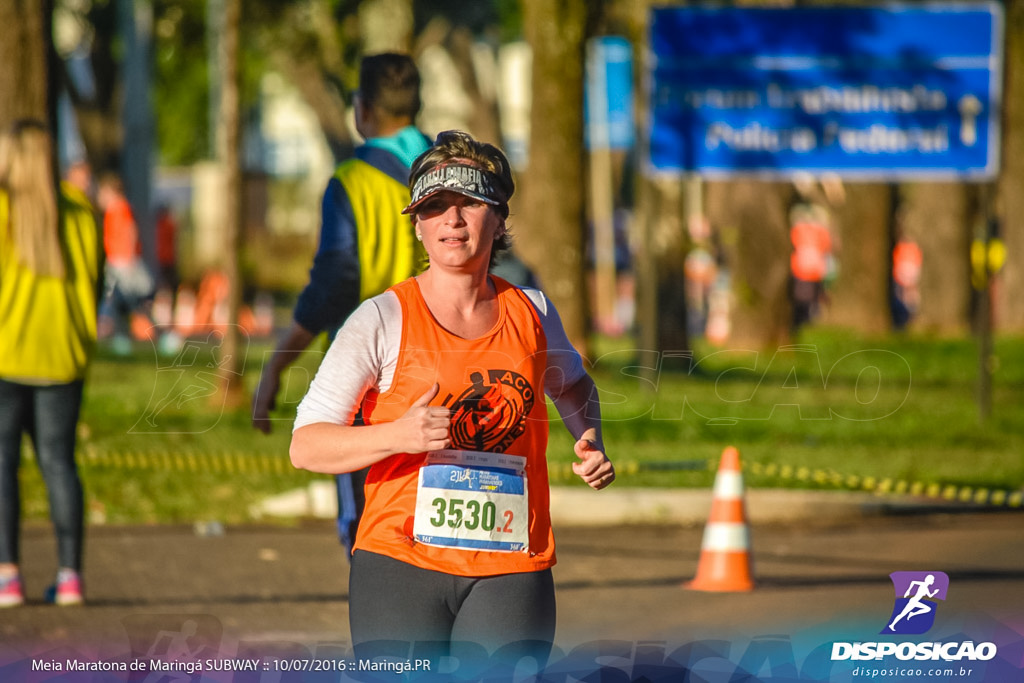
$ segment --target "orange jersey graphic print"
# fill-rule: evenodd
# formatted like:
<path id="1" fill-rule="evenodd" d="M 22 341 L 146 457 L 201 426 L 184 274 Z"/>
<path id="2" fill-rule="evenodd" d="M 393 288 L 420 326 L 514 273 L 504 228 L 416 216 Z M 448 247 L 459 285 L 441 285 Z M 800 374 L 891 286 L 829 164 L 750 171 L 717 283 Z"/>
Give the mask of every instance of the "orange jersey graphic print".
<path id="1" fill-rule="evenodd" d="M 533 409 L 534 399 L 534 389 L 523 375 L 507 369 L 490 369 L 485 372 L 474 372 L 470 375 L 471 385 L 449 404 L 450 395 L 441 403 L 452 411 L 451 425 L 449 432 L 453 448 L 458 449 L 506 453 L 510 444 L 526 431 L 526 418 Z"/>

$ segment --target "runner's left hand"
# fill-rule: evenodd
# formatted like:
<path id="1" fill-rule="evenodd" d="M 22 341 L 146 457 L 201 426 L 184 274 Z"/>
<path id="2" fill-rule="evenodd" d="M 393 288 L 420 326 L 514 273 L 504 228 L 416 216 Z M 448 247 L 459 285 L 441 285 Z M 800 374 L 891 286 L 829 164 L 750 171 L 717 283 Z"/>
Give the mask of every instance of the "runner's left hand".
<path id="1" fill-rule="evenodd" d="M 601 490 L 613 482 L 615 478 L 614 466 L 604 453 L 603 448 L 596 439 L 596 431 L 589 428 L 574 445 L 574 451 L 580 462 L 573 463 L 572 467 L 575 474 L 595 490 Z"/>

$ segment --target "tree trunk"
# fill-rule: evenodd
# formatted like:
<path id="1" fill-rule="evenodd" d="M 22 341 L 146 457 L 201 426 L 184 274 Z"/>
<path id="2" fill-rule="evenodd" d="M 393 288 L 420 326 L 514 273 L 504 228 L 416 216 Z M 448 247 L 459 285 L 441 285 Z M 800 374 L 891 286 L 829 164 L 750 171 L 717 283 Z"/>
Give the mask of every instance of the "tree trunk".
<path id="1" fill-rule="evenodd" d="M 965 185 L 957 183 L 914 183 L 901 186 L 899 204 L 900 228 L 905 236 L 917 243 L 922 252 L 922 266 L 920 284 L 920 306 L 911 322 L 912 329 L 943 334 L 958 334 L 967 331 L 970 315 L 971 286 L 969 256 L 973 219 Z"/>
<path id="2" fill-rule="evenodd" d="M 52 110 L 50 98 L 48 69 L 50 48 L 52 1 L 28 2 L 16 0 L 0 0 L 0 25 L 4 26 L 5 37 L 0 41 L 0 129 L 6 129 L 14 121 L 20 118 L 34 118 L 50 122 Z"/>
<path id="3" fill-rule="evenodd" d="M 1016 0 L 1006 3 L 1005 84 L 1002 98 L 1003 120 L 1002 172 L 1000 182 L 997 210 L 1001 225 L 1001 236 L 1006 246 L 1006 261 L 1003 271 L 997 276 L 995 286 L 996 302 L 995 323 L 998 331 L 1019 333 L 1024 331 L 1024 298 L 1020 295 L 1024 290 L 1024 194 L 1021 190 L 1024 185 L 1024 1 Z"/>
<path id="4" fill-rule="evenodd" d="M 228 324 L 221 349 L 222 397 L 225 405 L 233 407 L 244 404 L 242 376 L 244 352 L 242 333 L 238 324 L 243 285 L 240 267 L 240 257 L 242 246 L 242 171 L 240 162 L 241 142 L 241 123 L 240 34 L 241 0 L 224 0 L 224 32 L 220 42 L 221 92 L 219 114 L 218 156 L 225 174 L 224 249 L 222 267 L 229 283 Z"/>
<path id="5" fill-rule="evenodd" d="M 633 220 L 637 237 L 634 271 L 636 275 L 638 342 L 641 349 L 662 351 L 689 351 L 691 346 L 688 334 L 684 264 L 688 244 L 684 219 L 683 180 L 674 178 L 641 177 L 636 180 L 638 201 Z"/>
<path id="6" fill-rule="evenodd" d="M 747 181 L 709 182 L 707 190 L 708 217 L 719 232 L 726 268 L 730 269 L 732 281 L 732 297 L 730 345 L 736 348 L 767 349 L 788 343 L 790 338 L 789 259 L 790 247 L 787 215 L 792 190 L 789 184 Z"/>
<path id="7" fill-rule="evenodd" d="M 120 172 L 120 153 L 123 147 L 122 106 L 124 95 L 122 72 L 124 38 L 118 34 L 120 21 L 117 15 L 123 10 L 120 2 L 90 3 L 87 8 L 78 8 L 73 20 L 88 25 L 87 38 L 81 37 L 76 49 L 88 49 L 89 79 L 73 79 L 66 64 L 62 62 L 59 68 L 61 86 L 68 95 L 74 108 L 77 127 L 85 148 L 86 159 L 97 175 L 105 171 Z M 63 10 L 68 11 L 67 2 Z"/>
<path id="8" fill-rule="evenodd" d="M 691 346 L 687 328 L 687 298 L 684 268 L 688 242 L 685 217 L 694 208 L 686 205 L 684 194 L 684 180 L 675 178 L 651 180 L 651 210 L 646 219 L 652 221 L 647 233 L 650 242 L 646 245 L 647 265 L 653 267 L 654 275 L 651 281 L 657 308 L 657 317 L 655 337 L 658 351 L 689 351 Z"/>
<path id="9" fill-rule="evenodd" d="M 559 311 L 570 340 L 583 353 L 587 352 L 588 313 L 584 257 L 585 214 L 584 208 L 583 91 L 584 51 L 588 13 L 588 0 L 523 0 L 525 33 L 533 51 L 532 102 L 528 170 L 518 176 L 522 191 L 510 223 L 523 259 L 535 270 L 543 287 Z"/>
<path id="10" fill-rule="evenodd" d="M 358 12 L 361 38 L 363 42 L 362 49 L 363 54 L 372 54 L 384 52 L 408 52 L 412 43 L 413 25 L 413 14 L 410 0 L 365 0 L 360 3 Z"/>
<path id="11" fill-rule="evenodd" d="M 892 214 L 892 190 L 890 185 L 861 183 L 847 185 L 845 202 L 833 211 L 839 236 L 838 261 L 838 275 L 830 294 L 830 299 L 825 318 L 825 322 L 851 328 L 861 334 L 876 335 L 890 331 L 892 327 L 889 287 L 891 268 L 891 246 L 890 229 Z"/>
<path id="12" fill-rule="evenodd" d="M 687 305 L 684 270 L 686 251 L 689 246 L 685 217 L 698 209 L 684 203 L 683 190 L 686 181 L 681 178 L 649 177 L 637 171 L 634 176 L 632 191 L 636 198 L 631 229 L 635 241 L 634 268 L 636 283 L 636 319 L 639 348 L 645 351 L 690 351 L 691 345 L 687 323 Z M 608 3 L 606 20 L 626 27 L 625 33 L 635 48 L 634 83 L 643 83 L 647 67 L 641 47 L 646 43 L 651 0 L 620 2 Z M 635 118 L 638 122 L 646 119 L 648 106 L 647 96 L 642 87 L 636 87 L 634 93 Z M 657 379 L 656 369 L 645 378 L 653 384 Z M 639 155 L 643 156 L 646 143 L 638 141 Z M 675 1 L 658 4 L 680 4 Z"/>

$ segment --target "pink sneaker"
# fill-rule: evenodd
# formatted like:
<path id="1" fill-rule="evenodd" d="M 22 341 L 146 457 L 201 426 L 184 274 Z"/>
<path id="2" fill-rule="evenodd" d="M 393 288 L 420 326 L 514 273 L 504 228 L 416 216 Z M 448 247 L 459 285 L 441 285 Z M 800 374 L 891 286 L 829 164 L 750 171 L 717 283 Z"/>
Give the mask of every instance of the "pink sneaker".
<path id="1" fill-rule="evenodd" d="M 47 601 L 61 606 L 83 605 L 82 583 L 80 575 L 74 570 L 63 568 L 58 571 L 56 584 L 47 588 L 46 595 Z"/>
<path id="2" fill-rule="evenodd" d="M 24 596 L 22 586 L 20 579 L 20 575 L 15 574 L 6 578 L 0 578 L 0 608 L 20 606 L 24 603 Z"/>

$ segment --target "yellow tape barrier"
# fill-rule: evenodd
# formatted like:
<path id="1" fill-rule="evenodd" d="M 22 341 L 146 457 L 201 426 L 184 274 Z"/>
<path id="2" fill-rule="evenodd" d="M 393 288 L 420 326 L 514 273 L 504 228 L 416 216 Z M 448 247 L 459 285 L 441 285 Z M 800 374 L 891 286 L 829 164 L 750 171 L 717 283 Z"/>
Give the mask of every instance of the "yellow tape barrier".
<path id="1" fill-rule="evenodd" d="M 282 475 L 309 474 L 294 468 L 286 456 L 237 452 L 212 453 L 208 452 L 112 452 L 86 448 L 79 461 L 82 467 L 199 473 L 206 472 L 229 474 L 269 474 Z"/>
<path id="2" fill-rule="evenodd" d="M 797 467 L 772 463 L 766 464 L 755 462 L 745 467 L 752 475 L 796 481 L 849 490 L 859 490 L 880 495 L 902 495 L 1001 507 L 1021 507 L 1024 503 L 1024 491 L 1018 490 L 990 489 L 990 488 L 876 477 L 872 476 L 845 475 L 833 470 L 812 469 L 805 466 Z M 709 467 L 716 467 L 718 463 L 710 463 Z"/>
<path id="3" fill-rule="evenodd" d="M 965 486 L 869 476 L 847 475 L 828 469 L 814 469 L 781 464 L 755 462 L 744 465 L 744 469 L 752 475 L 839 489 L 870 492 L 880 495 L 905 495 L 980 505 L 1017 508 L 1024 505 L 1024 491 Z M 200 473 L 297 475 L 310 476 L 308 472 L 294 469 L 286 456 L 237 452 L 137 452 L 119 453 L 86 448 L 79 462 L 83 467 Z M 616 462 L 616 471 L 621 476 L 634 475 L 644 471 L 690 470 L 716 470 L 719 462 L 715 459 L 703 464 L 697 460 L 680 463 L 645 463 L 634 461 Z M 572 463 L 549 463 L 549 476 L 552 481 L 567 481 L 573 479 Z"/>

